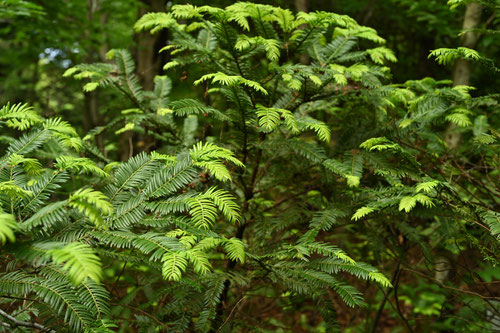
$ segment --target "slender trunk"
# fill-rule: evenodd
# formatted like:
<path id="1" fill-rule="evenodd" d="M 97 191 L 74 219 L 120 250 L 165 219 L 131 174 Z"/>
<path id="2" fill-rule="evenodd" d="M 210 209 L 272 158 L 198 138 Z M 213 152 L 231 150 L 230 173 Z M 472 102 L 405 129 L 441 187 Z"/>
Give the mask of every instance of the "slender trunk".
<path id="1" fill-rule="evenodd" d="M 358 21 L 359 22 L 363 25 L 367 25 L 373 14 L 375 10 L 376 4 L 376 0 L 370 0 L 369 4 L 364 8 L 359 16 Z"/>
<path id="2" fill-rule="evenodd" d="M 456 61 L 453 72 L 453 85 L 470 85 L 471 79 L 471 66 L 470 62 L 460 59 Z M 463 30 L 478 28 L 481 22 L 482 5 L 475 3 L 469 3 L 466 8 L 463 24 Z M 462 37 L 461 42 L 461 46 L 473 49 L 476 48 L 480 35 L 479 33 L 471 32 L 466 32 Z"/>
<path id="3" fill-rule="evenodd" d="M 463 59 L 458 59 L 455 63 L 452 75 L 453 83 L 454 86 L 461 85 L 470 85 L 471 81 L 472 68 L 471 63 Z M 466 7 L 462 29 L 465 30 L 473 29 L 479 27 L 481 21 L 481 17 L 483 6 L 477 3 L 469 3 Z M 460 134 L 455 131 L 456 127 L 454 124 L 450 124 L 447 129 L 445 139 L 445 140 L 451 150 L 458 147 L 461 138 Z M 480 33 L 470 32 L 466 32 L 462 37 L 461 42 L 461 46 L 473 49 L 476 47 L 480 37 Z"/>
<path id="4" fill-rule="evenodd" d="M 135 51 L 136 73 L 140 83 L 145 90 L 153 90 L 154 86 L 154 77 L 159 74 L 161 67 L 161 59 L 158 54 L 159 49 L 158 44 L 162 35 L 161 33 L 152 34 L 148 31 L 136 34 L 137 47 Z M 147 135 L 139 135 L 128 130 L 120 136 L 120 160 L 127 160 L 132 156 L 148 147 L 155 145 Z M 161 12 L 165 11 L 166 4 L 166 0 L 142 0 L 144 6 L 139 9 L 138 18 L 149 12 Z"/>
<path id="5" fill-rule="evenodd" d="M 303 11 L 304 12 L 308 12 L 308 0 L 296 0 L 294 1 L 295 5 L 295 9 L 296 7 L 297 12 Z"/>
<path id="6" fill-rule="evenodd" d="M 295 7 L 297 12 L 308 12 L 308 0 L 294 0 Z M 300 63 L 304 64 L 308 64 L 309 62 L 309 56 L 306 54 L 302 54 L 299 59 Z M 305 25 L 302 26 L 302 27 L 303 28 Z"/>
<path id="7" fill-rule="evenodd" d="M 101 125 L 101 117 L 99 112 L 98 95 L 96 91 L 84 93 L 84 109 L 82 122 L 84 131 L 88 131 L 97 126 Z M 87 40 L 91 40 L 92 30 L 91 32 L 92 23 L 99 8 L 99 0 L 88 0 L 87 4 L 88 22 L 88 27 L 84 33 Z M 89 47 L 87 54 L 83 59 L 85 63 L 91 63 L 97 60 L 98 55 L 94 47 Z M 104 151 L 104 144 L 101 136 L 96 136 L 96 143 L 99 150 Z"/>
<path id="8" fill-rule="evenodd" d="M 427 36 L 423 36 L 419 39 L 417 48 L 418 50 L 417 66 L 418 70 L 418 77 L 423 77 L 432 76 L 432 69 L 430 65 L 432 64 L 431 60 L 428 57 L 429 51 L 435 48 L 434 45 L 434 38 Z"/>
<path id="9" fill-rule="evenodd" d="M 375 316 L 370 332 L 373 333 L 377 332 L 378 326 L 386 303 L 390 294 L 393 290 L 393 287 L 389 287 L 384 295 L 384 296 L 381 303 L 380 304 Z M 401 266 L 401 259 L 399 259 L 394 272 L 391 280 L 391 284 L 394 285 L 396 281 L 399 277 Z"/>
<path id="10" fill-rule="evenodd" d="M 160 59 L 158 55 L 158 49 L 157 44 L 161 36 L 160 33 L 151 34 L 148 30 L 147 32 L 142 32 L 137 35 L 137 50 L 136 54 L 137 74 L 142 85 L 145 90 L 152 90 L 154 86 L 154 78 L 160 71 Z M 139 17 L 141 17 L 148 12 L 163 12 L 165 9 L 165 0 L 143 0 L 143 2 L 148 7 L 141 7 L 139 10 Z"/>
<path id="11" fill-rule="evenodd" d="M 105 62 L 106 60 L 106 54 L 109 50 L 109 44 L 107 38 L 107 36 L 104 36 L 104 40 L 99 49 L 98 54 L 99 52 L 99 57 L 101 62 Z M 104 13 L 100 16 L 99 21 L 101 26 L 105 26 L 106 25 L 108 21 L 109 13 Z"/>

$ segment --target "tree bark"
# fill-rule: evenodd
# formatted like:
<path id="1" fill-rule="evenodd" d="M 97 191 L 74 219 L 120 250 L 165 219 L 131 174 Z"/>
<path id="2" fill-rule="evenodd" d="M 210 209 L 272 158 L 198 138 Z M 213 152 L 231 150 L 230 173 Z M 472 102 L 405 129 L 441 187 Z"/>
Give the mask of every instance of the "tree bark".
<path id="1" fill-rule="evenodd" d="M 429 50 L 435 49 L 434 44 L 435 40 L 433 37 L 424 35 L 419 38 L 417 47 L 418 57 L 417 59 L 418 77 L 425 77 L 432 76 L 433 73 L 431 65 L 432 65 L 432 61 L 428 58 Z"/>
<path id="2" fill-rule="evenodd" d="M 363 25 L 367 25 L 369 21 L 373 15 L 375 10 L 376 4 L 376 0 L 370 0 L 369 4 L 362 10 L 359 16 L 358 21 L 359 22 Z"/>
<path id="3" fill-rule="evenodd" d="M 101 125 L 101 117 L 99 111 L 98 98 L 97 91 L 84 93 L 84 109 L 82 122 L 84 131 L 86 132 L 97 126 Z M 87 40 L 91 40 L 92 30 L 92 24 L 95 18 L 95 15 L 99 9 L 99 0 L 88 0 L 87 5 L 88 27 L 85 31 L 85 36 Z M 91 63 L 97 60 L 99 56 L 98 52 L 92 46 L 87 50 L 87 54 L 83 59 L 85 63 Z M 101 136 L 96 136 L 95 142 L 100 151 L 104 153 L 104 144 Z"/>
<path id="4" fill-rule="evenodd" d="M 454 86 L 461 85 L 471 85 L 471 80 L 472 68 L 471 63 L 463 59 L 458 59 L 455 63 L 452 75 L 453 84 Z M 466 7 L 462 29 L 465 30 L 473 29 L 479 27 L 481 21 L 481 17 L 483 6 L 477 3 L 469 3 Z M 456 127 L 454 124 L 450 124 L 446 131 L 445 139 L 449 149 L 455 149 L 459 145 L 461 137 L 460 134 L 455 131 Z M 461 46 L 472 49 L 476 48 L 478 42 L 480 37 L 480 33 L 470 32 L 466 32 L 461 39 Z"/>
<path id="5" fill-rule="evenodd" d="M 295 0 L 295 7 L 297 11 L 298 12 L 302 11 L 304 12 L 308 12 L 308 0 Z"/>
<path id="6" fill-rule="evenodd" d="M 294 0 L 295 7 L 297 12 L 308 12 L 308 0 Z M 300 63 L 304 64 L 308 64 L 309 62 L 309 56 L 306 54 L 302 54 L 299 59 Z M 303 29 L 305 25 L 301 25 L 302 29 Z"/>
<path id="7" fill-rule="evenodd" d="M 481 22 L 481 17 L 483 6 L 477 3 L 469 3 L 466 7 L 462 29 L 466 30 L 478 28 Z M 453 72 L 453 85 L 470 85 L 471 79 L 471 63 L 462 59 L 456 61 Z M 472 49 L 476 48 L 478 42 L 481 34 L 474 32 L 467 32 L 462 36 L 461 43 L 462 46 Z"/>
<path id="8" fill-rule="evenodd" d="M 141 83 L 145 90 L 152 90 L 154 86 L 154 77 L 160 72 L 160 58 L 158 55 L 158 49 L 157 44 L 161 35 L 160 33 L 152 34 L 148 31 L 137 34 L 137 51 L 136 56 L 137 70 L 137 74 Z M 148 12 L 161 12 L 165 11 L 165 0 L 143 0 L 142 2 L 148 6 L 139 8 L 139 17 L 141 17 Z"/>
<path id="9" fill-rule="evenodd" d="M 152 34 L 147 30 L 136 35 L 137 46 L 134 55 L 136 66 L 136 73 L 140 83 L 145 90 L 154 90 L 154 77 L 159 74 L 161 67 L 161 58 L 158 53 L 159 49 L 159 43 L 163 34 L 161 33 Z M 148 138 L 143 135 L 138 135 L 128 130 L 120 136 L 120 160 L 126 161 L 136 153 L 141 152 L 148 144 Z M 138 18 L 149 12 L 165 12 L 166 0 L 142 0 L 143 6 L 139 9 Z"/>

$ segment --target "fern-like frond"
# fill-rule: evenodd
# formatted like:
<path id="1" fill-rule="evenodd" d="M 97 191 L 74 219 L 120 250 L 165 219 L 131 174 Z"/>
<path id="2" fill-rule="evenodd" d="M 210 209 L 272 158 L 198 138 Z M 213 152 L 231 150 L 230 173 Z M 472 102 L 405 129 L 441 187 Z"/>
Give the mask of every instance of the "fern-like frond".
<path id="1" fill-rule="evenodd" d="M 82 243 L 71 243 L 61 248 L 53 249 L 49 251 L 53 261 L 59 264 L 63 264 L 63 270 L 67 270 L 72 281 L 77 285 L 83 282 L 86 282 L 88 277 L 98 283 L 100 281 L 102 274 L 102 269 L 100 259 L 89 245 Z"/>
<path id="2" fill-rule="evenodd" d="M 224 242 L 224 248 L 227 253 L 228 258 L 233 261 L 237 261 L 241 263 L 244 263 L 245 259 L 245 244 L 239 239 L 234 237 L 229 239 Z"/>
<path id="3" fill-rule="evenodd" d="M 9 127 L 14 128 L 20 130 L 25 130 L 29 128 L 34 125 L 42 123 L 42 119 L 33 109 L 33 108 L 28 106 L 28 104 L 22 104 L 20 103 L 12 105 L 11 106 L 9 102 L 0 109 L 0 125 L 3 121 Z"/>
<path id="4" fill-rule="evenodd" d="M 113 208 L 104 194 L 98 191 L 95 191 L 89 188 L 85 188 L 77 191 L 70 195 L 68 202 L 69 207 L 75 208 L 83 214 L 93 223 L 99 228 L 107 228 L 108 226 L 104 222 L 103 216 L 111 215 L 113 212 Z"/>
<path id="5" fill-rule="evenodd" d="M 298 117 L 297 122 L 299 129 L 303 130 L 306 129 L 313 130 L 321 141 L 329 142 L 330 140 L 331 132 L 328 126 L 324 123 L 320 121 L 313 118 L 307 117 L 302 117 L 304 118 L 299 118 Z"/>
<path id="6" fill-rule="evenodd" d="M 9 200 L 20 199 L 26 199 L 32 196 L 33 196 L 33 192 L 28 190 L 26 190 L 19 186 L 14 183 L 14 181 L 8 181 L 4 182 L 0 182 L 0 195 L 5 195 L 11 199 Z"/>
<path id="7" fill-rule="evenodd" d="M 135 23 L 134 28 L 137 32 L 145 30 L 151 30 L 151 33 L 154 33 L 162 29 L 168 28 L 178 23 L 173 17 L 171 13 L 161 13 L 151 12 L 153 13 L 148 13 L 144 15 Z"/>
<path id="8" fill-rule="evenodd" d="M 222 85 L 231 87 L 232 86 L 237 86 L 241 85 L 252 89 L 265 95 L 269 94 L 259 83 L 251 80 L 246 79 L 240 76 L 236 75 L 231 76 L 221 72 L 216 72 L 218 73 L 207 74 L 203 76 L 199 79 L 194 82 L 195 86 L 203 82 L 208 81 L 212 83 L 218 83 Z"/>
<path id="9" fill-rule="evenodd" d="M 122 191 L 138 187 L 151 179 L 151 175 L 158 166 L 159 165 L 157 161 L 144 153 L 141 153 L 129 159 L 126 163 L 121 163 L 114 174 L 115 184 L 119 184 L 116 187 L 108 188 L 108 194 L 112 202 Z"/>
<path id="10" fill-rule="evenodd" d="M 193 181 L 197 175 L 196 168 L 193 166 L 190 158 L 184 158 L 179 160 L 172 166 L 161 170 L 150 177 L 149 182 L 145 185 L 144 192 L 147 197 L 152 197 L 156 198 L 170 194 L 172 194 Z"/>
<path id="11" fill-rule="evenodd" d="M 47 130 L 41 129 L 36 129 L 25 134 L 20 138 L 10 144 L 7 150 L 8 155 L 15 154 L 22 155 L 26 155 L 34 150 L 38 148 L 48 140 L 51 136 L 51 132 Z"/>
<path id="12" fill-rule="evenodd" d="M 231 223 L 237 223 L 241 221 L 241 217 L 239 211 L 239 206 L 235 202 L 235 198 L 231 194 L 224 190 L 213 187 L 206 191 L 203 196 L 211 199 L 217 207 L 223 214 L 227 220 Z"/>
<path id="13" fill-rule="evenodd" d="M 199 101 L 194 99 L 181 99 L 169 103 L 169 106 L 172 110 L 175 115 L 181 116 L 185 116 L 193 114 L 206 116 L 209 115 L 215 118 L 224 121 L 228 121 L 232 119 L 227 115 L 216 109 L 210 106 L 205 105 Z"/>
<path id="14" fill-rule="evenodd" d="M 430 52 L 429 57 L 435 57 L 439 64 L 443 64 L 445 65 L 453 63 L 456 59 L 462 58 L 468 60 L 479 60 L 480 56 L 478 52 L 472 49 L 464 47 L 459 47 L 454 49 L 444 48 L 435 49 Z"/>
<path id="15" fill-rule="evenodd" d="M 215 222 L 217 215 L 217 208 L 212 200 L 202 195 L 188 199 L 188 204 L 191 208 L 189 212 L 192 218 L 191 219 L 193 223 L 196 228 L 209 229 Z"/>
<path id="16" fill-rule="evenodd" d="M 12 168 L 18 165 L 22 165 L 24 170 L 25 170 L 28 175 L 39 175 L 43 170 L 41 163 L 36 159 L 34 158 L 27 158 L 22 155 L 15 154 L 11 154 L 9 158 L 9 164 Z"/>
<path id="17" fill-rule="evenodd" d="M 175 281 L 179 281 L 182 277 L 182 273 L 186 270 L 188 262 L 186 257 L 184 253 L 180 252 L 166 252 L 162 259 L 163 263 L 162 271 L 163 277 L 167 280 Z"/>
<path id="18" fill-rule="evenodd" d="M 67 217 L 67 210 L 66 208 L 68 203 L 65 199 L 65 201 L 59 201 L 51 203 L 39 209 L 30 217 L 21 223 L 20 226 L 23 230 L 29 231 L 36 227 L 41 226 L 46 229 L 50 229 L 54 225 L 59 222 L 64 221 Z"/>
<path id="19" fill-rule="evenodd" d="M 234 153 L 227 149 L 218 146 L 207 141 L 204 145 L 202 142 L 198 142 L 190 151 L 190 155 L 195 165 L 199 166 L 208 170 L 218 179 L 222 181 L 232 180 L 229 171 L 223 163 L 224 160 L 232 163 L 240 167 L 245 167 L 234 155 Z"/>
<path id="20" fill-rule="evenodd" d="M 38 177 L 33 179 L 31 185 L 26 188 L 33 192 L 33 196 L 28 198 L 27 200 L 23 200 L 20 204 L 22 206 L 19 214 L 22 216 L 33 212 L 46 202 L 50 197 L 53 192 L 60 188 L 62 183 L 66 182 L 68 178 L 68 174 L 65 172 L 53 171 L 55 172 L 47 172 Z"/>
<path id="21" fill-rule="evenodd" d="M 33 291 L 40 300 L 52 308 L 75 331 L 80 331 L 87 327 L 93 326 L 95 319 L 92 312 L 86 306 L 82 304 L 74 288 L 66 282 L 59 281 L 40 277 L 34 277 L 18 272 L 7 273 L 0 275 L 0 289 L 7 293 L 21 297 Z"/>
<path id="22" fill-rule="evenodd" d="M 16 222 L 14 217 L 10 214 L 5 213 L 0 210 L 0 244 L 3 245 L 8 241 L 13 242 L 15 242 L 15 236 L 14 232 L 18 229 L 18 225 Z"/>
<path id="23" fill-rule="evenodd" d="M 56 159 L 55 167 L 62 169 L 75 172 L 79 172 L 87 174 L 93 174 L 102 177 L 106 177 L 109 175 L 100 168 L 91 160 L 87 158 L 80 158 L 68 156 L 61 156 Z"/>

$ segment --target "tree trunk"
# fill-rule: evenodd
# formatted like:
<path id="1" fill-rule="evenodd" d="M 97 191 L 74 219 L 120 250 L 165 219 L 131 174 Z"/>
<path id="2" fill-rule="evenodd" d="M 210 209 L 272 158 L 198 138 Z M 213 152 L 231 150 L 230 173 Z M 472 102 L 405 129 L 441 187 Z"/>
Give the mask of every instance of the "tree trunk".
<path id="1" fill-rule="evenodd" d="M 466 8 L 462 29 L 465 30 L 478 28 L 481 22 L 482 5 L 475 3 L 469 3 Z M 471 71 L 471 63 L 460 58 L 455 64 L 453 74 L 453 85 L 470 85 Z M 471 32 L 467 32 L 462 36 L 461 43 L 462 46 L 472 49 L 476 48 L 480 35 L 479 33 Z"/>
<path id="2" fill-rule="evenodd" d="M 145 90 L 152 90 L 154 86 L 154 77 L 159 73 L 161 64 L 157 45 L 161 35 L 160 33 L 151 34 L 149 31 L 138 33 L 137 38 L 137 51 L 136 56 L 137 70 L 137 74 L 141 83 Z M 165 11 L 165 0 L 143 0 L 143 2 L 148 7 L 141 7 L 139 10 L 139 17 L 141 17 L 148 12 L 161 12 Z"/>
<path id="3" fill-rule="evenodd" d="M 472 70 L 471 63 L 463 59 L 458 59 L 455 63 L 454 69 L 452 74 L 453 84 L 454 86 L 461 85 L 470 85 Z M 469 3 L 466 7 L 462 29 L 465 30 L 477 28 L 481 22 L 481 17 L 483 6 L 477 3 Z M 446 131 L 445 140 L 450 150 L 458 147 L 461 138 L 460 134 L 455 131 L 456 127 L 454 124 L 450 124 Z M 461 46 L 473 49 L 476 47 L 480 37 L 480 34 L 473 32 L 466 32 L 461 39 Z"/>
<path id="4" fill-rule="evenodd" d="M 85 132 L 97 126 L 101 125 L 101 119 L 99 109 L 97 91 L 84 93 L 84 108 L 82 125 Z M 85 31 L 85 37 L 87 40 L 91 40 L 92 30 L 92 25 L 95 15 L 99 8 L 99 0 L 88 0 L 87 5 L 88 27 Z M 83 59 L 85 63 L 91 63 L 97 60 L 98 56 L 98 52 L 92 46 L 87 50 L 87 54 Z M 97 136 L 95 142 L 100 151 L 104 153 L 104 147 L 101 135 Z"/>
<path id="5" fill-rule="evenodd" d="M 455 63 L 452 75 L 453 82 L 453 86 L 464 85 L 470 85 L 471 81 L 472 67 L 470 62 L 459 58 Z M 437 255 L 435 265 L 435 278 L 438 282 L 443 283 L 450 278 L 457 269 L 457 264 L 454 260 L 450 260 L 444 256 Z M 466 7 L 462 29 L 467 30 L 476 28 L 480 26 L 483 6 L 476 3 L 469 3 Z M 456 132 L 456 125 L 452 123 L 448 127 L 445 134 L 445 140 L 450 150 L 458 147 L 461 139 L 461 134 Z M 461 39 L 461 46 L 472 49 L 476 48 L 478 42 L 481 34 L 470 32 L 466 32 Z M 453 311 L 445 309 L 442 315 L 453 314 Z M 471 255 L 468 251 L 459 255 L 468 257 Z M 455 282 L 460 285 L 460 280 Z M 449 300 L 447 296 L 445 303 Z"/>
<path id="6" fill-rule="evenodd" d="M 417 59 L 418 77 L 425 77 L 432 76 L 433 73 L 431 65 L 432 65 L 432 61 L 428 58 L 429 50 L 435 49 L 434 44 L 435 40 L 429 36 L 424 35 L 418 40 L 417 47 L 418 57 Z"/>
<path id="7" fill-rule="evenodd" d="M 308 0 L 294 0 L 295 7 L 297 12 L 308 12 Z M 300 63 L 304 64 L 308 64 L 309 62 L 309 56 L 306 54 L 301 54 L 299 59 Z M 301 28 L 303 29 L 305 25 L 302 25 Z"/>
<path id="8" fill-rule="evenodd" d="M 159 48 L 158 43 L 162 35 L 161 33 L 152 34 L 147 30 L 136 35 L 137 47 L 134 55 L 136 66 L 136 73 L 140 83 L 145 90 L 153 90 L 154 86 L 154 77 L 160 73 L 161 59 L 158 54 Z M 142 151 L 147 144 L 147 138 L 143 135 L 138 135 L 128 130 L 120 136 L 120 160 L 126 161 L 136 153 Z M 149 12 L 161 12 L 165 11 L 166 4 L 166 0 L 142 0 L 144 6 L 139 9 L 138 18 Z"/>
<path id="9" fill-rule="evenodd" d="M 304 12 L 308 12 L 308 0 L 296 0 L 294 1 L 295 5 L 295 9 L 296 7 L 297 12 L 303 11 Z"/>
<path id="10" fill-rule="evenodd" d="M 369 21 L 373 15 L 375 10 L 376 4 L 376 0 L 370 0 L 369 4 L 363 9 L 359 15 L 358 20 L 362 25 L 367 25 Z"/>

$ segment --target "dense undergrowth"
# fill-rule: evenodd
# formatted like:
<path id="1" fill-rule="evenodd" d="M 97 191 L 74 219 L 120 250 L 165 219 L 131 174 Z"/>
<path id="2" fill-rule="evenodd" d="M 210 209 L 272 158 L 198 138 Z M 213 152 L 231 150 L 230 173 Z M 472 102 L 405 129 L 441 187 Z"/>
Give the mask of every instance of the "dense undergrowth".
<path id="1" fill-rule="evenodd" d="M 171 41 L 161 51 L 171 54 L 163 76 L 155 76 L 153 90 L 144 90 L 136 76 L 134 60 L 126 49 L 114 49 L 107 53 L 108 62 L 77 65 L 67 70 L 64 76 L 84 80 L 83 91 L 106 90 L 115 96 L 108 105 L 121 113 L 80 137 L 72 125 L 57 117 L 44 117 L 26 104 L 6 104 L 0 111 L 4 151 L 0 160 L 0 239 L 3 243 L 0 281 L 2 329 L 6 331 L 148 332 L 167 331 L 225 332 L 310 331 L 376 331 L 382 321 L 395 321 L 399 331 L 476 331 L 492 327 L 499 295 L 489 283 L 498 277 L 498 238 L 500 233 L 498 95 L 470 96 L 474 88 L 426 78 L 393 84 L 387 64 L 398 61 L 381 36 L 349 17 L 326 12 L 297 13 L 266 5 L 239 3 L 223 8 L 176 5 L 168 13 L 147 13 L 135 24 L 136 31 L 169 29 Z M 433 52 L 441 63 L 463 57 L 497 67 L 469 49 L 439 49 Z M 180 79 L 192 90 L 189 98 L 171 98 L 172 80 Z M 129 146 L 130 159 L 118 163 L 118 145 Z M 384 308 L 391 314 L 383 319 Z"/>

